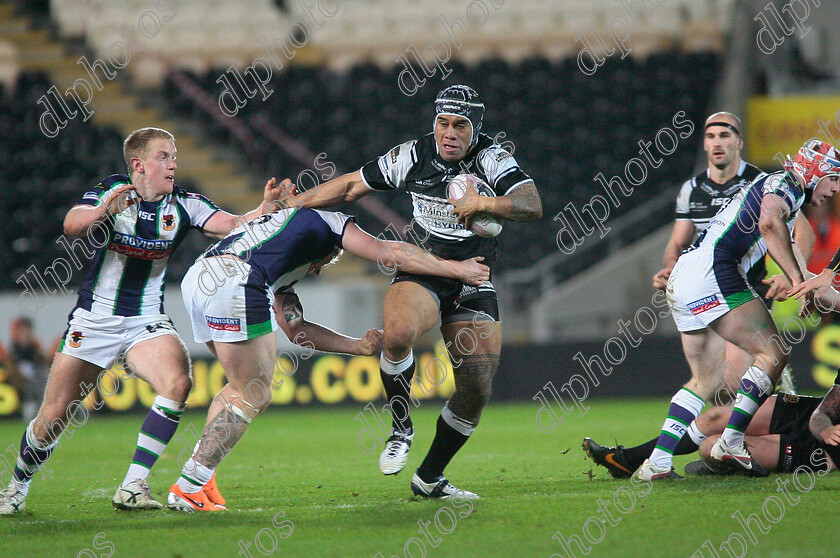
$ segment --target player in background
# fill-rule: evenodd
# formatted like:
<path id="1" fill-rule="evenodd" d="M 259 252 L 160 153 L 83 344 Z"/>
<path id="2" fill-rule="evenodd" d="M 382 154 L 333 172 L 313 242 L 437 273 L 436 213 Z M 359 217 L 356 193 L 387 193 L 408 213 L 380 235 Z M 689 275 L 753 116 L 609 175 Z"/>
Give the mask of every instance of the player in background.
<path id="1" fill-rule="evenodd" d="M 745 430 L 745 440 L 752 456 L 760 466 L 772 472 L 792 472 L 801 465 L 814 470 L 825 470 L 825 459 L 814 459 L 820 463 L 813 463 L 811 457 L 816 449 L 825 445 L 834 447 L 823 447 L 821 455 L 829 454 L 828 469 L 833 469 L 840 456 L 839 439 L 832 434 L 839 426 L 820 435 L 809 432 L 809 420 L 823 398 L 800 396 L 793 394 L 780 394 L 766 399 Z M 686 435 L 681 439 L 674 450 L 674 455 L 685 455 L 699 450 L 703 458 L 686 464 L 685 473 L 689 475 L 739 472 L 731 469 L 713 470 L 706 463 L 716 466 L 709 458 L 711 448 L 725 429 L 733 406 L 714 406 L 701 413 L 693 423 L 704 439 L 699 446 Z M 658 437 L 638 446 L 626 447 L 619 445 L 612 447 L 600 445 L 590 438 L 584 438 L 583 449 L 595 464 L 606 468 L 613 478 L 629 478 L 644 462 L 655 448 Z M 840 310 L 840 293 L 833 288 L 827 287 L 815 293 L 818 300 L 817 308 L 822 311 Z M 774 276 L 769 294 L 782 289 L 786 294 L 790 287 L 783 276 Z M 836 386 L 826 396 L 827 406 L 836 398 L 840 400 L 840 392 Z M 840 423 L 840 405 L 829 413 L 833 425 Z M 840 384 L 840 370 L 834 382 Z M 807 277 L 813 277 L 812 273 L 806 270 Z"/>
<path id="2" fill-rule="evenodd" d="M 211 237 L 222 238 L 243 218 L 220 210 L 203 196 L 187 192 L 175 185 L 176 153 L 173 135 L 162 129 L 149 127 L 134 131 L 124 141 L 123 154 L 131 176 L 112 175 L 85 193 L 66 215 L 63 229 L 68 236 L 86 236 L 96 249 L 92 254 L 80 239 L 71 246 L 92 261 L 79 290 L 78 299 L 52 365 L 41 410 L 24 431 L 11 483 L 0 494 L 0 514 L 12 514 L 23 510 L 33 476 L 48 459 L 75 410 L 71 403 L 84 398 L 95 386 L 99 372 L 124 358 L 126 370 L 151 384 L 158 395 L 141 426 L 134 458 L 112 500 L 115 507 L 127 509 L 159 509 L 163 506 L 154 499 L 145 479 L 175 432 L 192 385 L 189 358 L 184 345 L 163 308 L 164 277 L 169 258 L 189 230 L 194 228 Z M 262 205 L 243 216 L 247 219 L 259 216 L 282 190 L 272 179 L 266 186 Z"/>
<path id="3" fill-rule="evenodd" d="M 411 383 L 416 369 L 412 350 L 417 338 L 441 320 L 441 332 L 453 366 L 456 389 L 440 414 L 432 446 L 412 478 L 411 491 L 425 497 L 446 498 L 457 491 L 444 476 L 445 467 L 475 431 L 491 392 L 491 381 L 498 367 L 502 336 L 497 297 L 491 280 L 496 258 L 496 240 L 477 237 L 468 227 L 472 217 L 483 212 L 514 221 L 530 221 L 542 217 L 541 201 L 533 180 L 521 170 L 511 152 L 480 131 L 485 107 L 481 98 L 470 86 L 454 85 L 439 92 L 434 104 L 433 132 L 397 146 L 356 171 L 334 179 L 296 196 L 291 203 L 308 207 L 328 207 L 356 200 L 375 191 L 403 189 L 410 193 L 413 202 L 412 241 L 440 257 L 461 259 L 482 255 L 491 269 L 491 279 L 476 288 L 451 279 L 430 278 L 400 271 L 388 289 L 383 307 L 385 344 L 381 359 L 381 376 L 392 412 L 393 430 L 380 457 L 379 468 L 386 475 L 398 474 L 405 466 L 414 434 L 409 405 Z M 452 177 L 465 172 L 478 176 L 494 190 L 498 197 L 482 197 L 470 186 L 465 197 L 456 202 L 447 197 L 447 187 Z M 470 492 L 460 491 L 467 497 L 478 497 Z"/>
<path id="4" fill-rule="evenodd" d="M 707 169 L 682 184 L 676 200 L 675 220 L 670 238 L 663 255 L 663 268 L 653 276 L 653 287 L 664 291 L 671 272 L 679 257 L 708 226 L 714 216 L 745 186 L 764 175 L 762 170 L 741 159 L 741 154 L 744 144 L 741 134 L 742 122 L 735 114 L 717 111 L 705 120 L 703 148 L 707 156 Z M 629 477 L 642 463 L 637 457 L 643 454 L 646 458 L 656 446 L 656 440 L 633 448 L 602 446 L 588 437 L 583 440 L 583 449 L 591 456 L 597 456 L 614 467 L 616 472 Z M 724 351 L 724 363 L 720 372 L 723 382 L 729 386 L 737 385 L 750 363 L 752 356 L 736 346 L 711 332 L 709 351 Z M 761 258 L 747 272 L 747 281 L 769 308 L 773 298 L 766 298 L 770 284 L 764 280 L 766 273 L 765 259 Z M 805 259 L 809 258 L 815 239 L 813 231 L 804 215 L 799 214 L 795 222 L 793 236 Z M 677 455 L 695 452 L 707 435 L 692 422 L 687 429 L 687 434 L 675 449 Z M 781 382 L 781 391 L 794 393 L 790 368 L 786 365 Z M 720 388 L 714 396 L 713 404 L 726 404 L 730 399 L 730 391 Z"/>
<path id="5" fill-rule="evenodd" d="M 653 276 L 653 287 L 664 291 L 672 269 L 680 255 L 708 226 L 715 214 L 728 203 L 739 190 L 764 174 L 761 170 L 740 158 L 744 143 L 741 135 L 742 123 L 736 115 L 726 112 L 716 112 L 705 120 L 703 148 L 707 156 L 707 169 L 683 183 L 677 196 L 674 227 L 663 256 L 663 268 Z M 719 339 L 717 343 L 725 343 L 726 366 L 724 371 L 726 382 L 730 385 L 735 385 L 748 367 L 751 356 L 733 344 Z M 799 214 L 795 223 L 793 238 L 807 262 L 810 257 L 816 237 L 804 214 Z M 760 259 L 747 273 L 748 282 L 770 308 L 773 300 L 765 296 L 769 288 L 764 279 L 766 275 L 765 259 Z M 780 384 L 781 391 L 795 393 L 790 368 L 786 366 Z M 722 391 L 718 402 L 726 403 L 730 393 Z M 699 445 L 703 438 L 696 438 L 696 431 L 689 429 L 689 435 Z"/>
<path id="6" fill-rule="evenodd" d="M 361 339 L 351 338 L 304 320 L 302 306 L 292 287 L 308 273 L 318 275 L 322 267 L 338 256 L 342 249 L 389 269 L 442 277 L 477 286 L 489 279 L 489 267 L 479 263 L 481 257 L 455 262 L 444 260 L 404 243 L 380 241 L 356 226 L 353 218 L 343 214 L 301 208 L 282 210 L 256 219 L 236 229 L 222 241 L 209 248 L 188 271 L 182 283 L 184 302 L 190 316 L 196 342 L 205 343 L 224 368 L 228 382 L 211 404 L 204 431 L 192 457 L 184 463 L 180 478 L 170 488 L 168 507 L 186 512 L 223 510 L 202 488 L 213 478 L 216 467 L 242 437 L 251 421 L 269 405 L 272 391 L 270 384 L 280 387 L 275 377 L 277 345 L 276 331 L 278 323 L 290 340 L 309 349 L 371 356 L 382 349 L 384 338 L 380 331 L 372 329 Z M 281 374 L 291 375 L 295 370 L 285 371 Z"/>
<path id="7" fill-rule="evenodd" d="M 668 280 L 667 295 L 693 378 L 674 396 L 655 449 L 635 474 L 642 480 L 657 480 L 677 477 L 672 466 L 674 450 L 710 396 L 721 387 L 720 370 L 724 360 L 723 346 L 715 343 L 715 335 L 733 343 L 754 357 L 740 382 L 734 408 L 727 426 L 711 453 L 713 458 L 732 467 L 739 467 L 755 475 L 767 474 L 753 460 L 743 443 L 743 433 L 756 410 L 771 393 L 787 361 L 787 352 L 769 313 L 747 281 L 747 271 L 769 251 L 794 287 L 803 282 L 805 265 L 796 247 L 791 244 L 791 234 L 798 211 L 805 201 L 817 206 L 840 189 L 840 158 L 834 147 L 812 139 L 804 145 L 793 160 L 786 161 L 784 170 L 757 178 L 750 186 L 741 190 L 688 250 L 679 259 Z"/>
<path id="8" fill-rule="evenodd" d="M 46 371 L 48 363 L 40 344 L 34 335 L 32 321 L 25 317 L 19 317 L 12 320 L 10 324 L 10 331 L 11 343 L 9 352 L 4 357 L 0 357 L 6 370 L 12 376 L 10 383 L 14 383 L 20 394 L 22 418 L 29 423 L 36 415 L 43 396 L 47 377 Z"/>

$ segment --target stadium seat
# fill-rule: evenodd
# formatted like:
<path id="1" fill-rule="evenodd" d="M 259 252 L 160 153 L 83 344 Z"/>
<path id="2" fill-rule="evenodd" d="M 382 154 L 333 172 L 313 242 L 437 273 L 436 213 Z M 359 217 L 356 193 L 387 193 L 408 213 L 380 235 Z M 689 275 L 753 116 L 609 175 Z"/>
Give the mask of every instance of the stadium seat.
<path id="1" fill-rule="evenodd" d="M 693 85 L 713 78 L 719 56 L 712 52 L 685 54 L 675 51 L 661 51 L 640 60 L 611 58 L 598 69 L 599 80 L 580 72 L 574 57 L 554 62 L 541 57 L 529 57 L 515 64 L 494 56 L 468 65 L 452 61 L 452 73 L 446 83 L 462 81 L 475 87 L 484 96 L 487 107 L 484 130 L 491 134 L 502 130 L 517 149 L 514 156 L 536 181 L 547 213 L 540 222 L 507 227 L 503 245 L 516 247 L 517 261 L 504 260 L 500 266 L 527 266 L 556 251 L 554 215 L 570 201 L 579 208 L 603 190 L 593 179 L 600 172 L 609 177 L 623 175 L 626 161 L 639 155 L 637 141 L 649 138 L 670 121 L 676 104 L 698 123 L 709 100 L 709 92 Z M 379 155 L 393 145 L 431 131 L 430 104 L 443 83 L 438 76 L 427 77 L 424 85 L 412 96 L 397 94 L 396 80 L 402 68 L 391 64 L 386 71 L 371 63 L 357 63 L 343 72 L 293 65 L 275 74 L 268 85 L 275 93 L 263 103 L 249 102 L 236 116 L 246 122 L 258 117 L 273 123 L 314 154 L 324 152 L 340 171 L 352 170 Z M 693 165 L 694 145 L 687 141 L 657 169 L 648 169 L 648 180 L 611 212 L 613 219 L 661 192 L 663 188 L 673 190 L 672 178 Z M 259 135 L 254 150 L 272 155 L 251 162 L 255 174 L 295 175 L 307 166 Z M 181 114 L 194 114 L 211 136 L 229 141 L 228 134 L 169 83 L 166 96 Z M 361 225 L 377 234 L 385 227 L 377 218 L 351 206 L 346 209 L 357 216 Z M 209 94 L 218 95 L 217 70 L 195 78 Z M 405 196 L 387 197 L 409 219 L 410 204 Z M 610 149 L 592 151 L 594 137 Z M 447 13 L 452 13 L 454 4 L 440 4 Z M 575 270 L 560 270 L 561 277 Z M 662 215 L 661 225 L 671 216 Z"/>

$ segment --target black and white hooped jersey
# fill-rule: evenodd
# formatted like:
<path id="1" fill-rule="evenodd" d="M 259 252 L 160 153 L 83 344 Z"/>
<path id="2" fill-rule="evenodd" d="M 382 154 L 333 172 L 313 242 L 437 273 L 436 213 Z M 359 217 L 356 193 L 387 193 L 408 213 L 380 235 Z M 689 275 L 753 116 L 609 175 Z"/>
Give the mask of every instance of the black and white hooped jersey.
<path id="1" fill-rule="evenodd" d="M 745 186 L 764 174 L 762 170 L 742 160 L 736 175 L 724 184 L 718 184 L 711 180 L 710 173 L 708 169 L 683 183 L 677 197 L 676 204 L 675 219 L 685 221 L 689 220 L 694 223 L 696 236 L 708 227 L 711 220 L 723 206 L 727 205 L 734 195 Z"/>
<path id="2" fill-rule="evenodd" d="M 163 313 L 164 276 L 171 255 L 190 229 L 195 228 L 201 230 L 207 220 L 220 209 L 202 195 L 187 192 L 176 185 L 171 193 L 154 202 L 142 200 L 110 219 L 106 219 L 97 230 L 91 230 L 88 237 L 95 250 L 91 265 L 80 287 L 77 306 L 97 314 L 135 316 Z M 123 175 L 112 175 L 85 193 L 76 204 L 98 207 L 109 202 L 117 188 L 130 183 L 130 177 Z M 130 191 L 131 196 L 138 197 L 136 192 Z"/>
<path id="3" fill-rule="evenodd" d="M 452 178 L 461 173 L 475 174 L 493 189 L 497 196 L 507 195 L 517 187 L 532 179 L 521 170 L 513 156 L 487 134 L 480 134 L 478 144 L 463 160 L 451 163 L 443 160 L 438 154 L 434 134 L 428 134 L 418 139 L 409 141 L 395 147 L 384 155 L 364 165 L 361 170 L 362 179 L 367 187 L 374 190 L 404 189 L 411 194 L 413 206 L 413 229 L 422 238 L 428 238 L 429 247 L 433 253 L 446 258 L 465 258 L 480 255 L 485 256 L 495 254 L 496 239 L 485 239 L 477 236 L 458 222 L 451 205 L 447 201 L 447 187 Z"/>
<path id="4" fill-rule="evenodd" d="M 355 221 L 354 217 L 340 213 L 303 208 L 291 208 L 277 211 L 257 217 L 237 227 L 223 239 L 209 248 L 202 257 L 232 254 L 249 264 L 275 292 L 288 290 L 308 273 L 310 264 L 320 261 L 342 246 L 344 232 L 348 223 Z"/>

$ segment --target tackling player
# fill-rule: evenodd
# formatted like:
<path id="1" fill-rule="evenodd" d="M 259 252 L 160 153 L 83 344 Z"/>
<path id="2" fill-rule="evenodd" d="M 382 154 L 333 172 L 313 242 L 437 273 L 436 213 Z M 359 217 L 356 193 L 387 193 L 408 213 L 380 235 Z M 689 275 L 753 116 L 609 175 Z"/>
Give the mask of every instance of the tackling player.
<path id="1" fill-rule="evenodd" d="M 134 131 L 124 141 L 123 154 L 131 176 L 112 175 L 85 193 L 66 215 L 63 231 L 70 236 L 86 236 L 96 248 L 65 333 L 54 359 L 40 411 L 23 434 L 12 482 L 0 494 L 0 514 L 12 514 L 23 510 L 33 476 L 48 459 L 75 410 L 70 403 L 84 398 L 99 373 L 124 358 L 126 370 L 151 384 L 158 395 L 141 426 L 133 461 L 112 500 L 114 507 L 126 509 L 159 509 L 163 506 L 154 499 L 145 479 L 175 432 L 192 385 L 188 352 L 163 309 L 164 275 L 172 253 L 190 229 L 195 228 L 209 236 L 223 238 L 241 218 L 221 210 L 203 196 L 187 192 L 175 185 L 176 150 L 173 136 L 166 130 L 150 127 Z M 265 199 L 259 207 L 243 216 L 247 219 L 263 214 L 263 208 L 283 191 L 271 179 L 265 188 Z"/>
<path id="2" fill-rule="evenodd" d="M 740 382 L 734 408 L 725 431 L 710 452 L 714 459 L 757 475 L 767 474 L 751 457 L 743 441 L 744 431 L 761 403 L 770 396 L 787 361 L 785 348 L 769 313 L 747 281 L 746 272 L 769 251 L 793 286 L 803 283 L 804 262 L 797 255 L 790 238 L 797 212 L 805 201 L 817 206 L 840 189 L 840 154 L 828 144 L 811 139 L 802 147 L 794 159 L 786 161 L 784 170 L 760 177 L 737 194 L 726 208 L 715 216 L 710 225 L 687 252 L 680 257 L 668 280 L 667 295 L 693 377 L 673 398 L 656 447 L 636 473 L 642 481 L 676 478 L 672 465 L 674 450 L 710 396 L 722 385 L 718 372 L 723 364 L 723 351 L 710 351 L 716 334 L 741 348 L 754 357 Z"/>
<path id="3" fill-rule="evenodd" d="M 485 107 L 481 97 L 470 87 L 456 84 L 441 91 L 436 98 L 432 133 L 397 146 L 356 171 L 327 182 L 296 196 L 292 203 L 309 207 L 326 207 L 356 200 L 374 191 L 405 189 L 412 197 L 414 217 L 412 223 L 414 240 L 437 256 L 460 258 L 483 256 L 493 272 L 496 256 L 496 240 L 478 237 L 467 228 L 472 217 L 483 212 L 514 221 L 530 221 L 542 217 L 541 201 L 533 180 L 521 170 L 511 153 L 480 131 Z M 491 392 L 491 383 L 498 366 L 501 347 L 501 325 L 495 288 L 490 280 L 475 288 L 456 280 L 423 277 L 403 271 L 396 276 L 388 290 L 383 307 L 385 344 L 381 359 L 381 376 L 392 412 L 393 430 L 380 457 L 380 470 L 387 475 L 397 474 L 405 467 L 414 432 L 408 401 L 415 365 L 412 350 L 417 338 L 441 320 L 441 332 L 453 366 L 456 390 L 442 410 L 430 450 L 412 478 L 411 489 L 417 495 L 444 499 L 457 491 L 443 475 L 445 467 L 474 432 Z M 470 186 L 465 197 L 457 202 L 447 198 L 447 185 L 454 176 L 464 172 L 478 176 L 494 190 L 498 197 L 482 197 Z M 467 497 L 478 498 L 474 493 L 461 491 Z"/>
<path id="4" fill-rule="evenodd" d="M 361 230 L 352 218 L 342 214 L 301 208 L 283 210 L 260 217 L 236 229 L 222 241 L 209 248 L 188 271 L 182 283 L 184 302 L 189 313 L 196 342 L 204 342 L 223 366 L 228 382 L 211 404 L 203 434 L 193 456 L 183 465 L 181 477 L 170 489 L 168 506 L 185 512 L 225 510 L 203 488 L 212 478 L 219 463 L 242 437 L 253 418 L 268 406 L 271 399 L 270 383 L 275 385 L 277 339 L 274 332 L 279 324 L 290 340 L 309 349 L 371 356 L 383 347 L 382 333 L 373 328 L 361 339 L 350 338 L 304 320 L 302 306 L 292 287 L 308 273 L 316 274 L 343 250 L 390 268 L 425 275 L 435 275 L 474 286 L 480 285 L 489 279 L 489 267 L 479 263 L 480 257 L 458 262 L 444 260 L 404 243 L 380 241 Z M 295 370 L 282 372 L 291 376 Z"/>

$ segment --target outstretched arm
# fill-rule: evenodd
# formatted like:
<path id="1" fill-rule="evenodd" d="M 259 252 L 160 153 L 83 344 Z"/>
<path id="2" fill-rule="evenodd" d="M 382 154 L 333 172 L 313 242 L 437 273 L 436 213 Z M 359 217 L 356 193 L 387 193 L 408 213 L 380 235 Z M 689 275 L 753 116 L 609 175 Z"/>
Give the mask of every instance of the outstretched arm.
<path id="1" fill-rule="evenodd" d="M 353 338 L 336 332 L 318 324 L 306 321 L 303 316 L 303 309 L 298 296 L 294 293 L 278 293 L 275 298 L 274 307 L 277 322 L 288 338 L 296 344 L 326 352 L 341 353 L 370 356 L 378 353 L 384 345 L 384 335 L 380 330 L 374 329 L 369 330 L 362 339 Z"/>
<path id="2" fill-rule="evenodd" d="M 276 184 L 276 180 L 273 176 L 267 182 L 264 188 L 264 199 L 256 208 L 242 215 L 236 215 L 223 211 L 218 211 L 210 217 L 204 225 L 203 232 L 209 236 L 221 239 L 228 235 L 233 229 L 250 220 L 280 207 L 279 201 L 285 190 L 291 186 L 291 182 L 286 179 L 281 184 Z"/>
<path id="3" fill-rule="evenodd" d="M 489 279 L 489 267 L 479 263 L 483 258 L 473 258 L 462 261 L 447 260 L 437 257 L 417 246 L 401 242 L 380 240 L 370 235 L 351 222 L 347 224 L 342 241 L 343 248 L 353 254 L 378 264 L 382 270 L 392 274 L 396 268 L 407 273 L 437 276 L 456 279 L 464 283 L 476 286 L 481 284 Z"/>
<path id="4" fill-rule="evenodd" d="M 357 170 L 318 185 L 306 191 L 298 193 L 295 187 L 287 189 L 288 195 L 283 202 L 286 207 L 301 207 L 316 208 L 333 207 L 345 202 L 353 202 L 366 195 L 372 191 L 364 183 L 361 176 L 361 170 Z"/>

